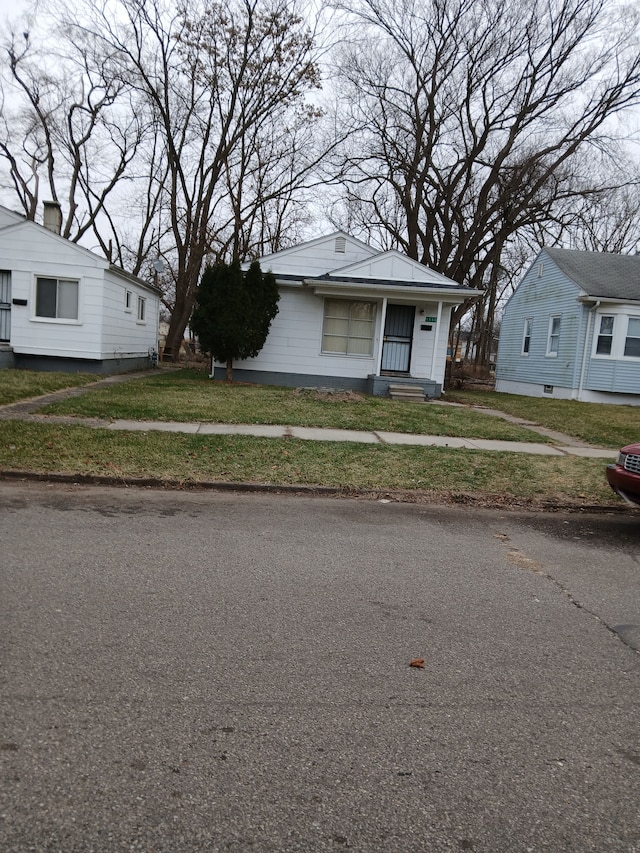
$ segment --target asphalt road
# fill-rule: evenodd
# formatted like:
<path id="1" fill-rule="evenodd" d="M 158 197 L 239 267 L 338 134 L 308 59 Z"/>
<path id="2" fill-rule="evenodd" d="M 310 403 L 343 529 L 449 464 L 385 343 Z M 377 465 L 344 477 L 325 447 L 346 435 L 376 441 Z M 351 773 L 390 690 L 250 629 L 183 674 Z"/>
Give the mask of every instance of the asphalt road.
<path id="1" fill-rule="evenodd" d="M 640 851 L 640 652 L 640 529 L 639 515 L 540 515 L 309 497 L 170 492 L 0 483 L 2 661 L 0 759 L 0 850 L 5 851 L 392 851 L 599 851 Z M 408 666 L 412 658 L 425 658 L 424 670 Z"/>

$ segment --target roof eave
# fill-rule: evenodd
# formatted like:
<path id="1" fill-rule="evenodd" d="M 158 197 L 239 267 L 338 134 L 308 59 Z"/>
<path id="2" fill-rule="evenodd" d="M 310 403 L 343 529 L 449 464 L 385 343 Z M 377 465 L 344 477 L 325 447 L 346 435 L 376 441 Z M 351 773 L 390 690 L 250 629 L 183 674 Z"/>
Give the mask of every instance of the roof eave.
<path id="1" fill-rule="evenodd" d="M 404 283 L 403 284 L 386 281 L 375 282 L 371 281 L 336 280 L 332 281 L 313 279 L 303 279 L 303 285 L 312 288 L 314 293 L 318 295 L 331 295 L 334 291 L 355 290 L 379 293 L 385 292 L 397 295 L 426 296 L 435 298 L 450 297 L 445 301 L 454 301 L 461 302 L 480 295 L 481 291 L 470 288 L 460 287 L 448 287 L 442 285 L 418 282 L 414 284 Z"/>
<path id="2" fill-rule="evenodd" d="M 151 291 L 157 295 L 161 295 L 161 289 L 153 283 L 143 280 L 119 267 L 116 265 L 110 263 L 108 269 L 112 272 L 139 286 Z"/>
<path id="3" fill-rule="evenodd" d="M 640 305 L 640 299 L 624 298 L 593 294 L 583 293 L 578 297 L 578 301 L 584 304 L 598 304 L 603 303 L 621 305 L 629 304 L 636 305 Z"/>

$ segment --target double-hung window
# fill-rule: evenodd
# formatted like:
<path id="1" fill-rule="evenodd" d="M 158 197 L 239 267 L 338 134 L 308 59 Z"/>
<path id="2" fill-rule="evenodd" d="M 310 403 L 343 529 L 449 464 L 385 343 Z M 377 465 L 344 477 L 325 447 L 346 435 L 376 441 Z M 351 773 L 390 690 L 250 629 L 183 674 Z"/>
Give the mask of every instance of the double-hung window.
<path id="1" fill-rule="evenodd" d="M 596 344 L 596 355 L 604 355 L 608 356 L 612 354 L 614 327 L 614 315 L 601 315 L 599 319 L 600 321 Z"/>
<path id="2" fill-rule="evenodd" d="M 373 342 L 376 311 L 376 303 L 372 302 L 327 298 L 324 304 L 324 316 L 322 342 L 322 352 L 356 356 L 371 356 L 373 349 Z"/>
<path id="3" fill-rule="evenodd" d="M 624 357 L 635 357 L 640 358 L 640 317 L 635 317 L 629 316 L 628 321 L 627 332 L 625 340 L 624 353 Z"/>
<path id="4" fill-rule="evenodd" d="M 79 282 L 75 280 L 69 280 L 52 278 L 38 277 L 36 281 L 36 301 L 35 316 L 39 318 L 78 320 L 78 302 Z"/>
<path id="5" fill-rule="evenodd" d="M 138 295 L 137 306 L 137 321 L 141 323 L 145 322 L 146 303 L 146 299 Z"/>
<path id="6" fill-rule="evenodd" d="M 532 332 L 533 318 L 526 318 L 524 322 L 524 327 L 522 347 L 522 355 L 528 355 L 530 351 L 531 338 Z"/>
<path id="7" fill-rule="evenodd" d="M 561 320 L 560 316 L 551 316 L 549 320 L 549 326 L 546 355 L 548 356 L 557 357 L 559 350 L 559 341 L 561 324 Z"/>

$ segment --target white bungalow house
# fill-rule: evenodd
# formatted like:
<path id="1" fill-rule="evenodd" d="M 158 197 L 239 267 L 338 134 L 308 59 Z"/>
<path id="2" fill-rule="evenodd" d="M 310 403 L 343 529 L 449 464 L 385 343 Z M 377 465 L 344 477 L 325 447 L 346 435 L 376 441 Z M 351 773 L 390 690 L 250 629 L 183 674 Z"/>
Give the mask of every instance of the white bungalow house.
<path id="1" fill-rule="evenodd" d="M 501 324 L 496 370 L 496 391 L 507 393 L 605 403 L 640 405 L 640 255 L 627 255 L 549 248 L 541 251 L 507 303 Z"/>
<path id="2" fill-rule="evenodd" d="M 279 312 L 272 324 L 265 346 L 256 358 L 234 362 L 234 379 L 282 386 L 344 388 L 384 396 L 391 385 L 418 386 L 427 397 L 439 397 L 444 383 L 450 315 L 453 308 L 477 293 L 420 264 L 397 251 L 380 252 L 342 231 L 260 258 L 261 269 L 275 273 L 280 293 Z M 224 364 L 215 364 L 211 375 L 224 379 Z"/>
<path id="3" fill-rule="evenodd" d="M 104 258 L 60 236 L 60 214 L 56 204 L 46 208 L 44 226 L 35 223 L 4 207 L 0 207 L 0 367 L 92 372 L 102 374 L 125 371 L 148 365 L 150 350 L 157 348 L 160 299 L 157 288 L 111 264 Z"/>

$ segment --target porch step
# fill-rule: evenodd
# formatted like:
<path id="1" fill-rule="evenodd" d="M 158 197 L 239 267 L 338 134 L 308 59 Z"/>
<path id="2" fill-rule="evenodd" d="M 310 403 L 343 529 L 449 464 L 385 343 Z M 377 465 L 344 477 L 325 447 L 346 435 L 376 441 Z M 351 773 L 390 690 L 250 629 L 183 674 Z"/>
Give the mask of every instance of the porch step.
<path id="1" fill-rule="evenodd" d="M 390 384 L 388 388 L 388 394 L 391 399 L 400 401 L 413 402 L 425 402 L 425 394 L 424 389 L 420 386 L 406 385 L 402 384 L 398 385 Z"/>

